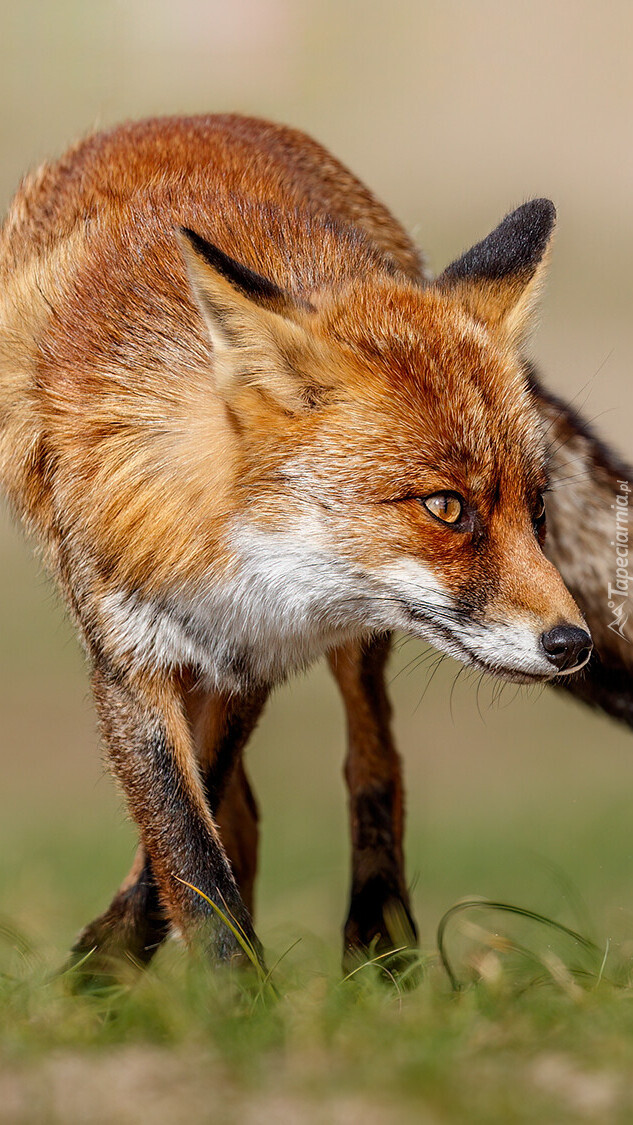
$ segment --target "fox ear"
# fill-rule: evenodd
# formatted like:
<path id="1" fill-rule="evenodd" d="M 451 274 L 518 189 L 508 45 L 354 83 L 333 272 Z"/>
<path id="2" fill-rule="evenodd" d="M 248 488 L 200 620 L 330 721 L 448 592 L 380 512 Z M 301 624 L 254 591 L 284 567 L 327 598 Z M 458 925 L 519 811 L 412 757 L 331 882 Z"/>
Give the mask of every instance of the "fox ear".
<path id="1" fill-rule="evenodd" d="M 436 284 L 445 291 L 455 291 L 472 314 L 503 333 L 514 342 L 519 342 L 529 330 L 531 314 L 535 305 L 546 269 L 549 247 L 556 217 L 554 204 L 546 199 L 537 199 L 526 203 L 505 217 L 495 230 L 449 266 L 437 280 Z"/>
<path id="2" fill-rule="evenodd" d="M 219 391 L 228 403 L 248 387 L 257 387 L 286 410 L 294 411 L 304 409 L 315 402 L 315 391 L 304 371 L 310 369 L 308 336 L 296 319 L 302 307 L 284 290 L 268 279 L 233 259 L 189 229 L 182 227 L 175 232 L 186 264 L 190 290 L 203 316 L 214 350 L 214 371 Z"/>

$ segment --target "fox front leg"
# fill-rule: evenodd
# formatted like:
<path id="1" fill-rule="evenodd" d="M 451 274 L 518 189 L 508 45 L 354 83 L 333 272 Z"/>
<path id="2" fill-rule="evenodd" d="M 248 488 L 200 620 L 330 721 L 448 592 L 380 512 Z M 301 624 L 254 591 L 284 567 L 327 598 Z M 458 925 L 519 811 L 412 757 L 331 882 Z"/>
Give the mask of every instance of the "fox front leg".
<path id="1" fill-rule="evenodd" d="M 258 809 L 243 765 L 242 752 L 260 716 L 266 699 L 266 691 L 228 698 L 185 689 L 184 704 L 194 741 L 206 800 L 217 827 L 243 902 L 252 917 L 258 842 Z M 170 920 L 161 903 L 157 883 L 144 845 L 140 842 L 132 867 L 107 910 L 81 931 L 72 951 L 75 962 L 87 957 L 83 972 L 91 977 L 116 976 L 125 958 L 138 965 L 146 965 L 170 931 Z"/>
<path id="2" fill-rule="evenodd" d="M 352 871 L 350 905 L 344 929 L 344 965 L 348 966 L 371 949 L 379 953 L 417 944 L 417 930 L 411 911 L 404 870 L 403 841 L 404 803 L 400 759 L 394 745 L 390 727 L 391 710 L 384 681 L 385 666 L 390 650 L 390 637 L 383 636 L 365 644 L 353 642 L 330 653 L 330 665 L 341 692 L 347 715 L 348 747 L 344 771 L 348 788 L 352 846 Z"/>
<path id="3" fill-rule="evenodd" d="M 168 922 L 179 930 L 190 944 L 201 940 L 213 960 L 226 961 L 243 956 L 242 945 L 217 915 L 207 898 L 232 920 L 259 957 L 260 949 L 249 914 L 241 898 L 230 864 L 209 810 L 195 760 L 194 748 L 178 685 L 167 680 L 157 684 L 131 684 L 101 665 L 93 672 L 94 691 L 110 764 L 126 795 L 130 810 L 140 829 L 141 838 L 158 890 L 159 900 Z"/>

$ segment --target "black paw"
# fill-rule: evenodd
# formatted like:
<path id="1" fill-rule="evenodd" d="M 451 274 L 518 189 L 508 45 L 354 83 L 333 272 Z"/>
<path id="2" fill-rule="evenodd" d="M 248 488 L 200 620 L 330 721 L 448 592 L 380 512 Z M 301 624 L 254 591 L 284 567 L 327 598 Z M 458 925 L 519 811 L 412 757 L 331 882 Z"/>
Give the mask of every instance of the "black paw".
<path id="1" fill-rule="evenodd" d="M 419 983 L 421 972 L 417 928 L 410 909 L 406 894 L 386 884 L 381 880 L 372 880 L 361 889 L 353 893 L 349 912 L 344 931 L 343 970 L 348 975 L 369 962 L 373 964 L 381 977 L 387 981 L 396 977 L 400 983 L 412 988 Z"/>

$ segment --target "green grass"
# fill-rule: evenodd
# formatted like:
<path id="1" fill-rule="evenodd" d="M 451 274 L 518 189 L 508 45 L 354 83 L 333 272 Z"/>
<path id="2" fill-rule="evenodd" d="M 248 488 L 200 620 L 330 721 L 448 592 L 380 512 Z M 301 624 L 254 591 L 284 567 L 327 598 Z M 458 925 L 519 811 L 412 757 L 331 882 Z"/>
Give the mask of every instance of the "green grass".
<path id="1" fill-rule="evenodd" d="M 589 907 L 559 872 L 545 871 L 528 852 L 510 849 L 500 856 L 495 824 L 479 825 L 479 863 L 497 885 L 524 882 L 520 908 L 541 907 L 531 915 L 472 901 L 444 915 L 443 953 L 460 988 L 453 991 L 432 938 L 422 943 L 422 983 L 410 992 L 389 973 L 389 965 L 367 964 L 344 981 L 339 968 L 338 924 L 334 917 L 318 917 L 323 889 L 316 880 L 309 926 L 279 915 L 296 901 L 291 890 L 280 885 L 278 872 L 264 872 L 271 901 L 262 911 L 261 929 L 274 990 L 263 986 L 256 973 L 209 969 L 173 940 L 161 950 L 149 972 L 123 971 L 120 985 L 78 994 L 72 974 L 59 975 L 75 921 L 86 921 L 89 905 L 98 908 L 132 841 L 124 823 L 108 842 L 105 823 L 95 822 L 67 838 L 40 824 L 37 848 L 33 829 L 15 842 L 30 849 L 34 869 L 28 878 L 11 864 L 3 847 L 0 882 L 3 903 L 15 905 L 14 917 L 0 919 L 0 1121 L 33 1123 L 218 1121 L 379 1122 L 629 1122 L 633 1113 L 633 956 L 625 923 L 618 941 L 607 910 L 592 915 L 596 896 L 588 858 L 597 838 L 607 839 L 606 825 L 593 824 L 575 841 L 586 861 Z M 444 881 L 469 879 L 473 843 L 454 828 L 445 838 Z M 432 932 L 440 921 L 439 896 L 431 884 L 426 912 L 418 887 L 416 909 Z M 613 809 L 608 828 L 618 836 L 617 818 Z M 527 829 L 518 822 L 514 828 L 519 841 Z"/>
<path id="2" fill-rule="evenodd" d="M 630 806 L 617 778 L 600 768 L 606 789 L 577 770 L 541 780 L 542 762 L 514 800 L 503 788 L 496 796 L 487 778 L 466 797 L 459 777 L 448 785 L 451 801 L 422 809 L 410 798 L 408 854 L 422 936 L 423 981 L 415 991 L 404 991 L 377 967 L 361 969 L 348 982 L 341 981 L 339 933 L 347 894 L 346 847 L 342 791 L 331 767 L 328 787 L 308 784 L 311 806 L 298 787 L 293 800 L 275 798 L 277 761 L 271 757 L 257 782 L 263 794 L 263 850 L 257 921 L 278 999 L 256 979 L 191 964 L 183 947 L 172 941 L 146 974 L 127 973 L 121 987 L 79 996 L 56 974 L 78 927 L 103 908 L 133 855 L 134 836 L 107 781 L 56 790 L 54 802 L 6 801 L 0 836 L 0 942 L 0 1122 L 32 1124 L 199 1121 L 352 1123 L 431 1122 L 629 1122 L 633 1114 L 633 1025 Z M 443 939 L 452 971 L 463 987 L 455 994 L 437 956 L 437 924 L 457 899 L 478 894 L 518 904 L 589 938 L 594 948 L 539 920 L 474 906 L 449 917 Z"/>
<path id="3" fill-rule="evenodd" d="M 172 941 L 146 974 L 127 973 L 121 987 L 79 996 L 56 974 L 78 927 L 104 907 L 133 854 L 134 834 L 118 809 L 109 781 L 57 791 L 51 803 L 5 802 L 0 838 L 0 941 L 0 1122 L 57 1125 L 196 1121 L 357 1123 L 426 1122 L 630 1122 L 633 1112 L 633 1024 L 630 805 L 616 777 L 603 793 L 592 778 L 591 802 L 578 771 L 531 782 L 514 801 L 504 790 L 495 797 L 486 781 L 465 800 L 459 777 L 449 787 L 453 800 L 421 810 L 410 800 L 408 855 L 422 937 L 423 981 L 414 991 L 400 990 L 380 968 L 369 967 L 341 982 L 339 935 L 347 889 L 344 813 L 316 784 L 310 809 L 298 789 L 292 801 L 264 791 L 263 850 L 257 921 L 278 999 L 256 979 L 191 964 L 183 947 Z M 518 904 L 589 938 L 594 948 L 539 920 L 475 906 L 449 917 L 443 939 L 452 971 L 463 987 L 455 994 L 437 956 L 437 924 L 457 899 L 478 894 Z M 344 804 L 334 775 L 328 789 Z M 571 787 L 575 797 L 566 805 L 562 794 Z"/>
<path id="4" fill-rule="evenodd" d="M 174 1121 L 186 1106 L 191 1120 L 390 1121 L 519 1122 L 630 1121 L 633 1110 L 633 995 L 626 961 L 608 951 L 584 949 L 573 937 L 530 919 L 481 906 L 451 918 L 445 937 L 464 988 L 454 993 L 435 955 L 423 956 L 424 980 L 416 990 L 406 991 L 371 963 L 343 981 L 333 963 L 333 950 L 310 936 L 291 948 L 268 951 L 271 962 L 282 956 L 273 973 L 277 996 L 262 990 L 255 974 L 208 969 L 171 942 L 145 974 L 130 973 L 120 986 L 78 995 L 72 991 L 72 973 L 60 977 L 23 938 L 0 928 L 3 951 L 0 1092 L 14 1106 L 14 1121 L 117 1121 L 121 1080 L 138 1094 L 127 1101 L 126 1121 Z M 465 928 L 457 920 L 471 914 Z"/>

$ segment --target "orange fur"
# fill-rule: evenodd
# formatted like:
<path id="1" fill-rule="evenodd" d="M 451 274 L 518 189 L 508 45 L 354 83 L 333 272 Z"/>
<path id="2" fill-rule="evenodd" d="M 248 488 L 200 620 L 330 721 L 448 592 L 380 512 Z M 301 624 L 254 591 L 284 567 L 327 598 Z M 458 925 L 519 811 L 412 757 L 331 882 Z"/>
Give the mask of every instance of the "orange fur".
<path id="1" fill-rule="evenodd" d="M 350 713 L 358 712 L 351 740 L 384 748 L 388 720 L 364 702 L 359 670 L 366 641 L 376 632 L 405 627 L 475 664 L 515 678 L 548 678 L 554 674 L 538 639 L 554 627 L 584 631 L 584 619 L 534 536 L 533 515 L 547 477 L 540 420 L 519 351 L 545 260 L 552 205 L 537 206 L 518 240 L 509 217 L 496 241 L 431 282 L 411 241 L 380 203 L 327 152 L 299 132 L 246 118 L 225 117 L 163 119 L 133 124 L 90 138 L 24 181 L 0 233 L 0 478 L 17 513 L 42 540 L 93 663 L 95 693 L 109 756 L 128 798 L 167 917 L 188 934 L 208 912 L 180 880 L 222 895 L 252 933 L 214 818 L 224 785 L 233 794 L 224 819 L 232 856 L 242 855 L 243 885 L 250 900 L 254 873 L 255 819 L 240 761 L 206 793 L 201 775 L 227 738 L 238 755 L 272 683 L 339 645 L 337 675 Z M 393 889 L 407 908 L 401 869 L 401 786 L 394 748 L 386 757 L 350 753 L 351 790 L 387 785 L 393 797 Z M 441 524 L 423 504 L 425 496 L 448 491 L 459 494 L 469 521 L 457 530 Z M 240 808 L 251 826 L 241 840 L 232 810 Z M 238 700 L 250 718 L 230 737 Z M 380 696 L 383 659 L 366 673 Z M 236 953 L 225 937 L 214 939 L 216 953 Z"/>

